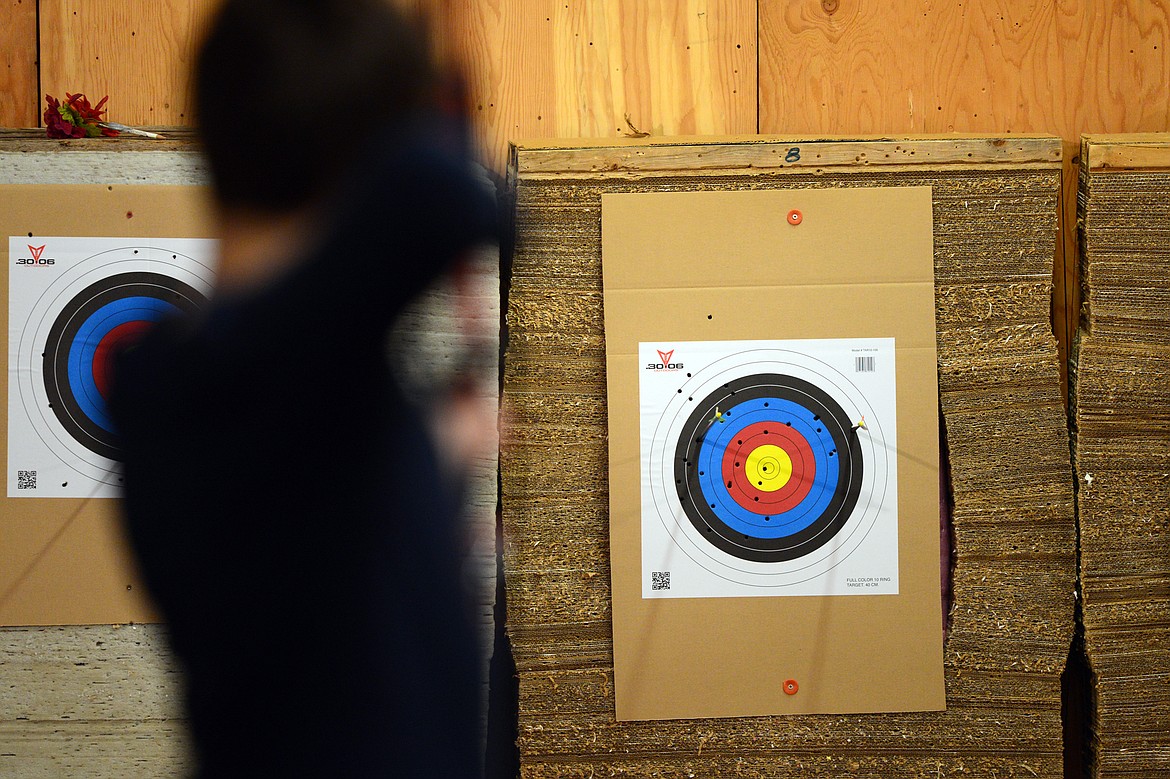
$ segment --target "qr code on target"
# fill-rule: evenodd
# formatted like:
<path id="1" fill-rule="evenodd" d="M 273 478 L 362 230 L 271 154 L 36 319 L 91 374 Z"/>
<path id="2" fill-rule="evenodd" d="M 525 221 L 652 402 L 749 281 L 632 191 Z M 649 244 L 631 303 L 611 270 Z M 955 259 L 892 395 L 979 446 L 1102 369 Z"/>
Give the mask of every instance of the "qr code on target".
<path id="1" fill-rule="evenodd" d="M 17 489 L 21 490 L 30 489 L 36 489 L 37 485 L 37 471 L 33 470 L 18 470 L 17 475 Z"/>
<path id="2" fill-rule="evenodd" d="M 666 572 L 654 571 L 652 574 L 651 590 L 655 591 L 670 590 L 670 572 Z"/>

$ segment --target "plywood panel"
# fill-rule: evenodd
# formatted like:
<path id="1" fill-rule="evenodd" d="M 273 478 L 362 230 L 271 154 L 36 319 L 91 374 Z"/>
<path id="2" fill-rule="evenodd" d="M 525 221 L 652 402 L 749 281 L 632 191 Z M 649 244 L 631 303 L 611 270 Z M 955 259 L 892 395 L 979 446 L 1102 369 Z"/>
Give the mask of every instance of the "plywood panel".
<path id="1" fill-rule="evenodd" d="M 760 132 L 832 133 L 947 132 L 1005 133 L 1050 132 L 1064 137 L 1066 154 L 1062 213 L 1065 225 L 1075 225 L 1077 140 L 1081 132 L 1132 132 L 1170 129 L 1170 93 L 1163 87 L 1170 76 L 1170 0 L 1042 0 L 1038 3 L 1014 0 L 884 3 L 877 0 L 760 0 Z M 1079 307 L 1073 230 L 1064 228 L 1055 268 L 1054 318 L 1062 347 L 1070 341 Z"/>
<path id="2" fill-rule="evenodd" d="M 523 137 L 618 137 L 631 131 L 626 116 L 638 130 L 656 135 L 756 132 L 756 0 L 649 0 L 633 3 L 574 0 L 451 0 L 444 30 L 446 42 L 466 62 L 479 136 L 490 165 L 502 172 L 508 140 Z"/>
<path id="3" fill-rule="evenodd" d="M 36 4 L 33 0 L 0 0 L 0 127 L 36 127 L 38 120 L 37 51 Z"/>
<path id="4" fill-rule="evenodd" d="M 1058 1 L 987 0 L 950 3 L 927 0 L 911 3 L 882 3 L 875 0 L 760 0 L 761 132 L 871 133 L 876 132 L 1056 132 L 1073 144 L 1081 131 L 1096 131 L 1100 125 L 1123 125 L 1127 131 L 1160 130 L 1170 123 L 1170 94 L 1164 89 L 1170 70 L 1166 48 L 1170 24 L 1170 2 L 1163 0 Z"/>
<path id="5" fill-rule="evenodd" d="M 85 92 L 94 102 L 109 94 L 108 118 L 132 125 L 183 125 L 192 123 L 190 76 L 195 50 L 205 25 L 218 0 L 155 0 L 148 5 L 130 0 L 43 0 L 40 5 L 41 75 L 42 90 L 60 98 L 66 92 Z"/>

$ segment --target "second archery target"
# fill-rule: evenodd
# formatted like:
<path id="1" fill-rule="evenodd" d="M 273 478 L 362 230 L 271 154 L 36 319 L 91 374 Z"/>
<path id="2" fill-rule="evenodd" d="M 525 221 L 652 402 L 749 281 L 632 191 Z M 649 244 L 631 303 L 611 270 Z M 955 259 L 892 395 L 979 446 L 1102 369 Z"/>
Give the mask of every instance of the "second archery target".
<path id="1" fill-rule="evenodd" d="M 892 339 L 829 339 L 794 341 L 690 342 L 640 345 L 643 455 L 643 556 L 645 597 L 686 597 L 776 594 L 888 594 L 897 592 L 897 518 L 894 348 Z"/>
<path id="2" fill-rule="evenodd" d="M 115 495 L 120 471 L 117 431 L 106 409 L 116 355 L 164 318 L 191 314 L 206 304 L 213 278 L 210 258 L 214 250 L 214 241 L 189 239 L 142 241 L 104 238 L 13 238 L 8 241 L 11 261 L 9 364 L 14 370 L 9 389 L 9 497 L 79 497 Z"/>

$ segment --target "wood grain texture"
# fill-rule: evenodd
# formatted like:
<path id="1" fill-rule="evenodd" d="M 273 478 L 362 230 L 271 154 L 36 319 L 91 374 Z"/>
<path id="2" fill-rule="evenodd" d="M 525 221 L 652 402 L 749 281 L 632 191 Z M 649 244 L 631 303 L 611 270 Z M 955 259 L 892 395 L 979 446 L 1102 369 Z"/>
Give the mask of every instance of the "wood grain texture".
<path id="1" fill-rule="evenodd" d="M 739 137 L 646 139 L 615 141 L 588 140 L 571 143 L 521 142 L 512 146 L 514 172 L 528 180 L 603 173 L 610 177 L 640 177 L 649 173 L 682 172 L 689 176 L 724 175 L 731 171 L 792 169 L 821 174 L 831 169 L 875 168 L 883 171 L 919 169 L 927 163 L 934 169 L 994 170 L 1009 162 L 1018 168 L 1054 169 L 1061 166 L 1061 142 L 1055 136 L 967 137 L 952 135 L 882 138 L 827 139 L 752 135 Z M 592 154 L 582 155 L 581 148 L 591 149 Z"/>
<path id="2" fill-rule="evenodd" d="M 36 4 L 35 0 L 0 0 L 0 127 L 29 127 L 37 125 L 39 100 L 37 78 L 37 47 Z"/>
<path id="3" fill-rule="evenodd" d="M 635 130 L 660 135 L 756 132 L 756 0 L 650 0 L 628 3 L 575 0 L 453 0 L 442 28 L 446 46 L 465 63 L 484 156 L 494 170 L 503 171 L 508 140 L 525 137 L 620 137 Z"/>
<path id="4" fill-rule="evenodd" d="M 944 3 L 931 0 L 909 3 L 881 3 L 874 0 L 799 0 L 760 0 L 760 123 L 762 132 L 870 133 L 875 132 L 1054 132 L 1073 144 L 1081 131 L 1112 132 L 1158 131 L 1170 123 L 1170 94 L 1163 88 L 1170 75 L 1166 44 L 1170 26 L 1170 3 L 1165 0 L 1109 0 L 1105 2 L 990 0 Z M 831 15 L 823 6 L 837 6 Z"/>
<path id="5" fill-rule="evenodd" d="M 191 68 L 196 47 L 217 0 L 157 0 L 146 5 L 132 0 L 43 0 L 40 5 L 41 81 L 43 91 L 63 99 L 64 92 L 85 92 L 94 102 L 109 94 L 108 119 L 132 125 L 183 125 L 191 123 Z"/>
<path id="6" fill-rule="evenodd" d="M 189 737 L 182 714 L 180 670 L 168 647 L 164 629 L 157 625 L 23 628 L 0 629 L 0 699 L 0 775 L 17 779 L 36 779 L 65 776 L 149 778 L 183 775 L 190 766 Z"/>
<path id="7" fill-rule="evenodd" d="M 1026 3 L 1018 0 L 882 3 L 877 0 L 760 0 L 760 132 L 771 133 L 971 132 L 976 133 L 1051 132 L 1064 138 L 1066 159 L 1062 201 L 1062 236 L 1057 251 L 1054 275 L 1053 320 L 1063 354 L 1075 330 L 1079 305 L 1075 236 L 1077 141 L 1081 132 L 1138 132 L 1170 129 L 1170 92 L 1164 88 L 1170 75 L 1170 0 L 1044 0 Z"/>
<path id="8" fill-rule="evenodd" d="M 1170 170 L 1170 138 L 1165 134 L 1122 134 L 1118 135 L 1087 135 L 1082 137 L 1082 169 L 1092 173 L 1106 172 L 1137 171 L 1149 172 Z"/>

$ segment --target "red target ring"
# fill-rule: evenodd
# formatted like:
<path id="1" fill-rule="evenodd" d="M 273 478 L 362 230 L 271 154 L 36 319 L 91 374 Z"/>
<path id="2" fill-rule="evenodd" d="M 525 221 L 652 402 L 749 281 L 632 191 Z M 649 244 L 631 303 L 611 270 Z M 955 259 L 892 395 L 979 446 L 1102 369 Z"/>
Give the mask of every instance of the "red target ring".
<path id="1" fill-rule="evenodd" d="M 91 367 L 94 383 L 103 398 L 108 398 L 111 384 L 114 360 L 117 355 L 136 342 L 149 330 L 152 323 L 139 320 L 119 325 L 105 334 L 97 345 Z"/>
<path id="2" fill-rule="evenodd" d="M 806 438 L 788 426 L 778 422 L 760 422 L 746 427 L 737 438 L 735 446 L 728 448 L 723 458 L 722 469 L 724 481 L 732 498 L 744 508 L 759 512 L 767 511 L 778 514 L 796 507 L 810 492 L 816 472 L 814 455 Z M 747 462 L 752 453 L 764 446 L 777 446 L 787 454 L 792 469 L 783 486 L 776 490 L 764 490 L 748 476 Z"/>

